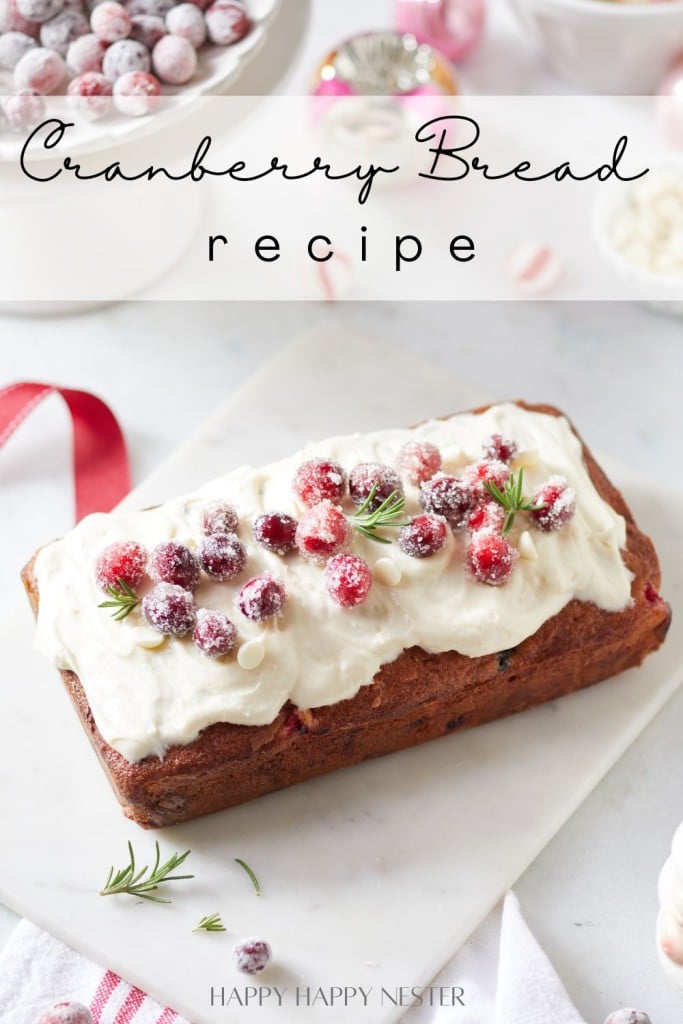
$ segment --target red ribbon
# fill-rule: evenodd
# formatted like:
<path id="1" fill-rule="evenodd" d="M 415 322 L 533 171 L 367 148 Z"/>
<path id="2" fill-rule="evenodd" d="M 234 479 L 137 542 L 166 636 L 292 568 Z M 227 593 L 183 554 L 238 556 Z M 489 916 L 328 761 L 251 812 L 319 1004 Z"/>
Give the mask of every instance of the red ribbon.
<path id="1" fill-rule="evenodd" d="M 91 513 L 110 511 L 128 492 L 131 486 L 130 469 L 125 439 L 115 416 L 102 400 L 87 392 L 32 382 L 22 382 L 0 389 L 0 448 L 39 403 L 52 394 L 60 394 L 70 411 L 73 428 L 73 456 L 76 516 L 78 520 Z"/>

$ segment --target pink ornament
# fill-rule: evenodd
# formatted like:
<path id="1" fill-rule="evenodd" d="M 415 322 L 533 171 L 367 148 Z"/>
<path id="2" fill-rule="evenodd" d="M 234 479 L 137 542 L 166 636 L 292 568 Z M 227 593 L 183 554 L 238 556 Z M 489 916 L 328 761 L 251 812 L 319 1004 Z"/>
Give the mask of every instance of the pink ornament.
<path id="1" fill-rule="evenodd" d="M 671 67 L 660 87 L 658 94 L 656 113 L 659 132 L 666 145 L 673 149 L 683 149 L 683 57 L 680 57 Z"/>
<path id="2" fill-rule="evenodd" d="M 152 62 L 154 71 L 163 82 L 173 85 L 181 85 L 190 81 L 196 72 L 197 66 L 197 56 L 194 47 L 190 41 L 184 37 L 173 35 L 166 35 L 156 44 L 152 56 Z"/>
<path id="3" fill-rule="evenodd" d="M 509 256 L 506 267 L 508 275 L 516 285 L 519 290 L 529 295 L 538 295 L 553 289 L 562 277 L 563 269 L 562 264 L 553 249 L 545 244 L 531 241 L 518 246 Z"/>
<path id="4" fill-rule="evenodd" d="M 466 57 L 479 43 L 484 28 L 486 12 L 485 0 L 397 0 L 395 11 L 395 25 L 400 32 L 413 34 L 419 42 L 431 45 L 451 60 L 456 61 Z"/>

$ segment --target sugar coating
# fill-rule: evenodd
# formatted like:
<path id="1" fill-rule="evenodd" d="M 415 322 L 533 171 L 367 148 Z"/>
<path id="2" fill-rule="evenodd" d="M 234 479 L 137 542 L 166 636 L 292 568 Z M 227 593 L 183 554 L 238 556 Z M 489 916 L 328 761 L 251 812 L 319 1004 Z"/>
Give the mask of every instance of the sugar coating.
<path id="1" fill-rule="evenodd" d="M 99 586 L 104 590 L 112 586 L 118 586 L 121 579 L 134 591 L 145 575 L 148 557 L 146 549 L 140 544 L 134 541 L 123 541 L 112 543 L 104 548 L 98 556 L 95 565 L 95 577 Z"/>
<path id="2" fill-rule="evenodd" d="M 42 47 L 38 47 L 25 53 L 16 65 L 13 75 L 13 83 L 16 90 L 32 89 L 44 95 L 54 93 L 63 83 L 67 74 L 65 62 L 59 54 Z"/>
<path id="3" fill-rule="evenodd" d="M 286 591 L 283 582 L 266 572 L 246 582 L 237 596 L 236 603 L 238 609 L 249 621 L 258 622 L 281 616 L 287 599 Z"/>
<path id="4" fill-rule="evenodd" d="M 58 14 L 63 8 L 64 4 L 64 0 L 16 0 L 16 8 L 18 13 L 24 18 L 31 22 L 37 23 L 41 23 L 46 21 Z"/>
<path id="5" fill-rule="evenodd" d="M 214 579 L 221 581 L 228 581 L 237 577 L 245 568 L 247 560 L 246 551 L 236 534 L 213 534 L 203 539 L 200 551 L 200 562 L 205 572 Z"/>
<path id="6" fill-rule="evenodd" d="M 627 203 L 613 218 L 608 227 L 608 235 L 616 250 L 633 265 L 649 272 L 678 278 L 683 277 L 683 174 L 679 170 L 663 169 L 652 170 L 646 179 L 631 188 Z"/>
<path id="7" fill-rule="evenodd" d="M 91 121 L 97 120 L 107 115 L 111 109 L 112 103 L 112 84 L 100 72 L 87 72 L 72 79 L 67 89 L 68 105 L 76 114 Z"/>
<path id="8" fill-rule="evenodd" d="M 155 74 L 164 82 L 173 85 L 183 85 L 193 78 L 197 68 L 197 56 L 195 48 L 187 38 L 175 35 L 165 35 L 155 46 L 152 55 L 152 63 Z"/>
<path id="9" fill-rule="evenodd" d="M 43 47 L 54 50 L 62 56 L 66 57 L 70 44 L 79 38 L 89 33 L 89 23 L 84 14 L 75 10 L 65 10 L 41 25 L 40 33 L 40 42 Z"/>
<path id="10" fill-rule="evenodd" d="M 93 1019 L 90 1011 L 85 1005 L 75 1002 L 61 1002 L 56 1004 L 52 1007 L 44 1011 L 38 1019 L 36 1024 L 93 1024 Z"/>
<path id="11" fill-rule="evenodd" d="M 272 950 L 268 943 L 258 938 L 245 938 L 236 944 L 233 950 L 233 958 L 236 968 L 243 973 L 253 975 L 262 971 L 272 959 Z"/>
<path id="12" fill-rule="evenodd" d="M 149 624 L 164 635 L 178 638 L 185 635 L 194 628 L 197 617 L 197 611 L 193 596 L 190 592 L 174 584 L 163 582 L 157 584 L 152 591 L 143 598 L 141 605 L 142 613 Z"/>
<path id="13" fill-rule="evenodd" d="M 10 129 L 14 132 L 19 133 L 29 131 L 44 118 L 46 110 L 45 103 L 42 95 L 35 90 L 29 89 L 23 89 L 2 99 L 2 109 Z"/>
<path id="14" fill-rule="evenodd" d="M 101 72 L 103 58 L 107 48 L 107 44 L 93 33 L 87 33 L 74 40 L 68 47 L 66 55 L 66 61 L 69 68 L 79 75 L 89 72 Z"/>
<path id="15" fill-rule="evenodd" d="M 114 102 L 117 109 L 126 116 L 139 117 L 152 113 L 158 103 L 161 92 L 160 82 L 151 74 L 144 72 L 130 72 L 123 75 L 115 81 L 113 89 Z"/>
<path id="16" fill-rule="evenodd" d="M 492 501 L 478 501 L 466 516 L 465 525 L 466 529 L 472 533 L 484 530 L 491 530 L 502 534 L 505 525 L 506 514 L 501 504 Z"/>
<path id="17" fill-rule="evenodd" d="M 307 510 L 300 519 L 296 532 L 296 543 L 301 555 L 313 561 L 324 561 L 341 551 L 350 542 L 351 528 L 342 510 L 326 500 Z"/>
<path id="18" fill-rule="evenodd" d="M 418 485 L 433 477 L 442 467 L 442 458 L 439 449 L 431 442 L 413 440 L 405 443 L 398 452 L 396 463 L 396 467 L 403 478 L 414 485 Z"/>
<path id="19" fill-rule="evenodd" d="M 115 82 L 123 76 L 133 72 L 149 72 L 151 68 L 151 60 L 149 52 L 143 44 L 130 39 L 123 39 L 112 44 L 105 52 L 102 64 L 102 72 L 110 81 Z"/>
<path id="20" fill-rule="evenodd" d="M 224 46 L 234 44 L 243 38 L 248 32 L 251 26 L 250 20 L 244 5 L 236 0 L 217 0 L 206 10 L 205 17 L 209 39 L 215 44 Z"/>
<path id="21" fill-rule="evenodd" d="M 363 604 L 366 600 L 372 584 L 372 572 L 366 561 L 358 556 L 351 554 L 338 554 L 329 560 L 325 568 L 325 583 L 328 594 L 334 603 L 342 608 L 355 607 Z"/>
<path id="22" fill-rule="evenodd" d="M 224 657 L 234 649 L 237 638 L 237 628 L 222 611 L 200 608 L 197 613 L 197 621 L 193 631 L 193 641 L 196 647 L 205 655 L 212 658 Z"/>
<path id="23" fill-rule="evenodd" d="M 0 36 L 0 67 L 10 70 L 14 69 L 16 65 L 26 52 L 36 47 L 36 41 L 30 36 L 23 32 L 11 31 Z"/>
<path id="24" fill-rule="evenodd" d="M 160 17 L 153 15 L 137 15 L 132 18 L 132 25 L 130 38 L 144 45 L 147 49 L 151 51 L 159 40 L 166 34 L 166 26 L 164 20 Z"/>
<path id="25" fill-rule="evenodd" d="M 105 0 L 94 8 L 90 21 L 92 32 L 105 41 L 111 43 L 124 39 L 129 35 L 131 28 L 131 16 L 124 6 L 112 0 Z"/>
<path id="26" fill-rule="evenodd" d="M 205 42 L 207 35 L 206 22 L 200 9 L 192 3 L 180 3 L 169 11 L 166 17 L 166 28 L 170 34 L 186 38 L 192 45 L 196 49 L 200 48 Z"/>

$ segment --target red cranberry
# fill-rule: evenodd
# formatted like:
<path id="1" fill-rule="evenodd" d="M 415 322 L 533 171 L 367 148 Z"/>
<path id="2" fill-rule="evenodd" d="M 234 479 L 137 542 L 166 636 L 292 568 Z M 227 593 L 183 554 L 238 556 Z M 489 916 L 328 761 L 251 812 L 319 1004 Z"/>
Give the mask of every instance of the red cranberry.
<path id="1" fill-rule="evenodd" d="M 56 92 L 62 84 L 67 74 L 66 64 L 60 55 L 43 47 L 39 47 L 29 50 L 23 55 L 16 65 L 13 72 L 13 86 L 15 91 L 33 90 L 44 95 Z"/>
<path id="2" fill-rule="evenodd" d="M 645 588 L 644 593 L 645 599 L 651 604 L 658 604 L 662 603 L 662 598 L 654 586 L 650 583 L 648 583 Z"/>
<path id="3" fill-rule="evenodd" d="M 0 33 L 0 68 L 9 70 L 13 70 L 16 65 L 26 52 L 36 47 L 36 40 L 24 32 L 10 31 L 12 32 Z"/>
<path id="4" fill-rule="evenodd" d="M 182 637 L 195 627 L 197 612 L 192 593 L 172 583 L 160 582 L 142 600 L 142 612 L 148 623 L 164 635 L 175 637 Z"/>
<path id="5" fill-rule="evenodd" d="M 343 608 L 361 605 L 366 601 L 372 582 L 372 573 L 368 564 L 360 557 L 350 554 L 338 554 L 327 563 L 325 570 L 325 580 L 327 591 L 334 603 Z"/>
<path id="6" fill-rule="evenodd" d="M 484 530 L 488 530 L 499 533 L 503 531 L 506 519 L 506 514 L 502 506 L 494 501 L 482 501 L 475 505 L 467 515 L 465 524 L 468 531 L 474 533 Z"/>
<path id="7" fill-rule="evenodd" d="M 19 15 L 31 22 L 38 23 L 42 23 L 47 21 L 59 13 L 62 9 L 64 5 L 64 0 L 16 0 L 16 9 Z"/>
<path id="8" fill-rule="evenodd" d="M 244 616 L 253 622 L 257 622 L 270 619 L 281 615 L 287 598 L 283 583 L 267 573 L 265 573 L 248 581 L 242 588 L 237 598 L 237 606 Z"/>
<path id="9" fill-rule="evenodd" d="M 69 67 L 77 76 L 90 72 L 102 72 L 102 61 L 107 48 L 107 43 L 98 38 L 93 32 L 80 37 L 70 44 L 66 56 L 66 60 Z"/>
<path id="10" fill-rule="evenodd" d="M 346 475 L 340 464 L 333 460 L 320 458 L 313 458 L 301 464 L 296 471 L 293 483 L 293 489 L 296 496 L 304 506 L 311 507 L 318 504 L 322 501 L 328 500 L 336 504 L 340 502 L 344 496 L 347 482 Z"/>
<path id="11" fill-rule="evenodd" d="M 98 585 L 104 590 L 113 587 L 119 589 L 121 580 L 133 590 L 138 587 L 145 574 L 148 558 L 147 552 L 143 546 L 133 541 L 114 542 L 106 548 L 98 556 L 95 567 L 95 572 Z"/>
<path id="12" fill-rule="evenodd" d="M 397 469 L 403 478 L 416 486 L 432 478 L 441 468 L 442 463 L 440 451 L 436 446 L 429 442 L 413 440 L 405 443 L 399 451 L 396 462 Z"/>
<path id="13" fill-rule="evenodd" d="M 238 970 L 249 975 L 257 974 L 265 968 L 272 958 L 272 952 L 268 943 L 258 938 L 246 938 L 237 943 L 233 951 L 233 959 Z"/>
<path id="14" fill-rule="evenodd" d="M 149 72 L 151 67 L 151 61 L 149 52 L 143 44 L 127 38 L 116 42 L 109 46 L 103 58 L 102 71 L 106 78 L 113 83 L 127 74 L 140 72 L 145 73 Z"/>
<path id="15" fill-rule="evenodd" d="M 220 581 L 232 580 L 240 574 L 246 566 L 247 556 L 245 549 L 235 534 L 215 534 L 204 538 L 201 549 L 200 556 L 201 565 L 209 576 Z"/>
<path id="16" fill-rule="evenodd" d="M 329 501 L 323 501 L 304 513 L 297 527 L 295 537 L 297 547 L 302 555 L 315 561 L 323 561 L 340 552 L 348 543 L 350 539 L 351 529 L 343 512 Z"/>
<path id="17" fill-rule="evenodd" d="M 445 518 L 455 530 L 463 525 L 464 519 L 473 502 L 473 498 L 471 490 L 462 480 L 450 475 L 439 473 L 420 487 L 419 502 L 423 510 Z"/>
<path id="18" fill-rule="evenodd" d="M 135 117 L 141 117 L 152 113 L 158 104 L 161 93 L 161 85 L 154 75 L 140 71 L 133 71 L 122 75 L 116 79 L 113 89 L 114 101 L 117 110 L 126 116 Z"/>
<path id="19" fill-rule="evenodd" d="M 516 456 L 518 449 L 517 444 L 513 441 L 505 438 L 499 433 L 495 433 L 483 444 L 484 455 L 486 460 L 497 461 L 507 464 L 511 462 Z"/>
<path id="20" fill-rule="evenodd" d="M 362 506 L 375 488 L 374 498 L 368 507 L 368 511 L 375 511 L 394 491 L 399 495 L 403 494 L 400 480 L 396 472 L 389 465 L 368 462 L 357 465 L 351 472 L 349 478 L 349 488 L 352 501 L 358 507 Z"/>
<path id="21" fill-rule="evenodd" d="M 494 586 L 502 585 L 508 581 L 511 576 L 516 564 L 516 551 L 504 538 L 497 534 L 489 531 L 483 531 L 473 535 L 467 553 L 467 561 L 473 577 L 480 582 Z"/>
<path id="22" fill-rule="evenodd" d="M 546 532 L 560 530 L 569 523 L 575 513 L 576 497 L 574 489 L 568 486 L 566 479 L 560 476 L 553 476 L 533 493 L 532 500 L 533 504 L 540 507 L 530 513 L 531 521 L 536 528 Z"/>
<path id="23" fill-rule="evenodd" d="M 216 0 L 206 11 L 205 16 L 209 39 L 215 44 L 222 46 L 230 45 L 239 41 L 250 31 L 251 23 L 247 10 L 241 0 Z"/>
<path id="24" fill-rule="evenodd" d="M 198 560 L 192 551 L 186 546 L 176 541 L 168 541 L 158 545 L 151 554 L 148 566 L 148 573 L 154 582 L 166 582 L 176 584 L 184 589 L 192 591 L 196 590 L 200 582 L 200 568 Z"/>
<path id="25" fill-rule="evenodd" d="M 35 89 L 24 88 L 4 98 L 2 102 L 2 110 L 12 131 L 18 133 L 28 132 L 33 128 L 45 117 L 46 109 L 45 102 L 41 94 Z"/>
<path id="26" fill-rule="evenodd" d="M 94 8 L 91 17 L 91 28 L 93 33 L 106 42 L 111 43 L 125 39 L 129 35 L 131 28 L 131 17 L 126 8 L 113 0 L 105 0 Z"/>
<path id="27" fill-rule="evenodd" d="M 89 1009 L 81 1003 L 73 1002 L 59 1002 L 49 1009 L 44 1011 L 38 1019 L 37 1024 L 93 1024 L 93 1018 Z"/>
<path id="28" fill-rule="evenodd" d="M 233 650 L 237 639 L 237 629 L 222 611 L 203 609 L 197 611 L 197 621 L 193 631 L 193 640 L 196 647 L 205 655 L 212 658 L 219 658 L 225 656 Z"/>
<path id="29" fill-rule="evenodd" d="M 235 508 L 228 504 L 220 502 L 214 502 L 204 507 L 202 521 L 204 535 L 238 533 L 239 521 Z"/>
<path id="30" fill-rule="evenodd" d="M 282 512 L 273 512 L 258 516 L 253 525 L 253 535 L 259 545 L 275 553 L 283 556 L 296 548 L 296 536 L 297 522 L 292 516 Z"/>
<path id="31" fill-rule="evenodd" d="M 88 72 L 73 78 L 67 87 L 67 94 L 69 98 L 69 105 L 78 113 L 91 120 L 95 120 L 106 115 L 111 108 L 112 100 L 112 86 L 105 76 L 97 72 Z"/>
<path id="32" fill-rule="evenodd" d="M 470 465 L 463 471 L 462 479 L 469 487 L 476 500 L 487 500 L 491 497 L 484 484 L 493 482 L 502 492 L 510 476 L 510 469 L 505 463 L 494 460 L 485 460 Z"/>
<path id="33" fill-rule="evenodd" d="M 401 529 L 398 540 L 399 546 L 404 553 L 415 558 L 423 558 L 432 556 L 440 550 L 445 544 L 447 535 L 447 523 L 442 517 L 429 513 L 425 513 L 415 517 L 412 521 Z"/>

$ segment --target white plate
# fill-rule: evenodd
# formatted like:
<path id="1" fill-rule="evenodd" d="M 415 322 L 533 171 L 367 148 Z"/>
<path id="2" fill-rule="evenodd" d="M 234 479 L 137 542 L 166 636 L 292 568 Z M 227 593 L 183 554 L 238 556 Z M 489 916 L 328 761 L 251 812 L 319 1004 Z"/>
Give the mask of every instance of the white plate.
<path id="1" fill-rule="evenodd" d="M 665 593 L 674 606 L 674 625 L 667 644 L 640 669 L 525 714 L 322 778 L 233 810 L 158 833 L 164 851 L 191 847 L 195 882 L 178 883 L 170 908 L 96 896 L 111 861 L 124 862 L 126 839 L 146 858 L 156 837 L 124 821 L 54 671 L 31 649 L 32 623 L 28 609 L 20 608 L 0 632 L 4 680 L 0 695 L 0 811 L 4 835 L 0 860 L 0 899 L 199 1024 L 217 1024 L 226 1019 L 287 1024 L 397 1021 L 403 1012 L 381 990 L 428 983 L 675 690 L 681 678 L 683 603 L 683 498 L 668 493 L 666 503 L 655 498 L 659 491 L 621 468 L 609 467 L 645 528 L 654 535 L 665 569 Z M 481 398 L 408 353 L 342 332 L 328 333 L 286 350 L 128 500 L 137 504 L 151 503 L 247 459 L 258 462 L 284 454 L 314 435 L 404 423 L 467 406 Z M 229 964 L 232 941 L 247 934 L 260 934 L 271 942 L 277 962 L 258 982 L 288 988 L 282 1008 L 252 1006 L 238 1011 L 210 1006 L 210 986 L 243 989 L 248 981 Z M 296 986 L 370 986 L 368 1007 L 295 1006 Z M 230 935 L 195 935 L 190 931 L 201 915 L 221 910 Z M 259 900 L 233 858 L 244 857 L 260 875 L 265 895 Z M 34 1024 L 17 1016 L 12 1024 Z"/>

